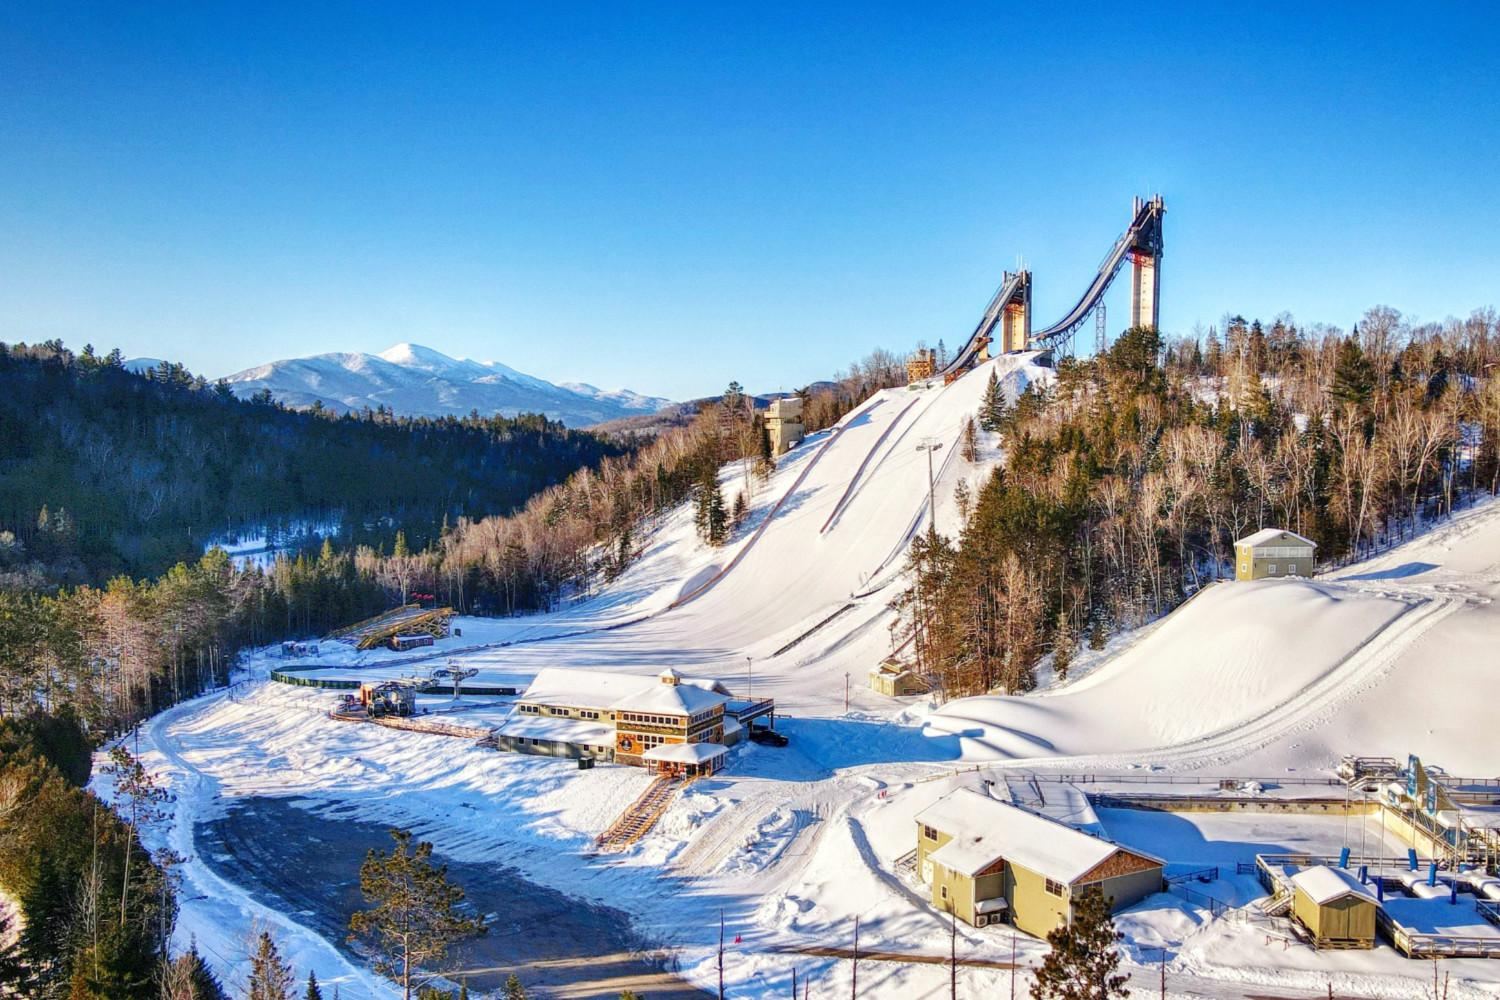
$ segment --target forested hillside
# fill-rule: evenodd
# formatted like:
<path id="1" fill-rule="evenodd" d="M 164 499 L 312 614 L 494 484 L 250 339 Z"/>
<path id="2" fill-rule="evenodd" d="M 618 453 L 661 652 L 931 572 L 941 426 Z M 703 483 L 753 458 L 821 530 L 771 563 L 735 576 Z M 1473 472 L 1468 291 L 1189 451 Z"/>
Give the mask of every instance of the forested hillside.
<path id="1" fill-rule="evenodd" d="M 576 470 L 628 452 L 630 443 L 569 430 L 540 416 L 398 419 L 383 411 L 336 417 L 323 411 L 289 411 L 263 395 L 254 401 L 237 401 L 222 383 L 210 384 L 169 363 L 141 376 L 123 369 L 117 352 L 101 358 L 90 347 L 75 355 L 54 341 L 34 346 L 0 344 L 0 533 L 0 571 L 19 584 L 101 583 L 116 574 L 157 575 L 179 561 L 197 559 L 206 541 L 236 532 L 308 523 L 338 525 L 337 543 L 345 549 L 364 544 L 390 551 L 399 530 L 418 548 L 437 538 L 444 520 L 507 513 Z"/>
<path id="2" fill-rule="evenodd" d="M 1323 564 L 1394 542 L 1496 486 L 1500 470 L 1500 327 L 1493 309 L 1442 324 L 1412 325 L 1388 308 L 1369 311 L 1352 336 L 1333 329 L 1302 330 L 1287 318 L 1265 326 L 1236 317 L 1218 330 L 1165 341 L 1154 329 L 1129 330 L 1102 358 L 1061 361 L 1054 388 L 1028 391 L 1013 408 L 995 391 L 977 418 L 999 436 L 1007 460 L 967 503 L 971 511 L 961 538 L 920 539 L 910 562 L 912 585 L 899 602 L 912 657 L 950 694 L 1029 690 L 1038 664 L 1049 652 L 1060 675 L 1081 640 L 1098 646 L 1110 632 L 1156 618 L 1208 581 L 1232 574 L 1233 540 L 1267 525 L 1289 528 L 1315 540 Z"/>

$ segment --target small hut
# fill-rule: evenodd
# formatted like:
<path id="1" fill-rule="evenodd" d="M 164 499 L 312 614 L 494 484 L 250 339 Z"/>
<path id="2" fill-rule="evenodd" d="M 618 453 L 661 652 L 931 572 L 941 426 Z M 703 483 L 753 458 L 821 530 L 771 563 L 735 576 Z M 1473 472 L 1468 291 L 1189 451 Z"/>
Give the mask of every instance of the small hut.
<path id="1" fill-rule="evenodd" d="M 906 668 L 893 656 L 870 670 L 869 677 L 869 687 L 876 692 L 893 698 L 926 693 L 930 688 L 923 678 Z"/>
<path id="2" fill-rule="evenodd" d="M 1292 915 L 1311 935 L 1314 946 L 1320 949 L 1370 949 L 1375 945 L 1377 900 L 1368 888 L 1345 870 L 1326 866 L 1313 866 L 1292 875 L 1293 895 Z"/>

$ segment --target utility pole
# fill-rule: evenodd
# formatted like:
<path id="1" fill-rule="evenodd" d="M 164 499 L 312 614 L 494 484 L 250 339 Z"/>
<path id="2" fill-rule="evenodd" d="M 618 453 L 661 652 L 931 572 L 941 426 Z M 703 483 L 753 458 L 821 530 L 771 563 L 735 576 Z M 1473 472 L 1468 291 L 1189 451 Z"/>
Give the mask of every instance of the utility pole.
<path id="1" fill-rule="evenodd" d="M 853 964 L 851 980 L 851 1000 L 857 1000 L 857 981 L 859 954 L 859 916 L 856 915 L 855 920 L 854 933 Z"/>
<path id="2" fill-rule="evenodd" d="M 791 1000 L 799 1000 L 798 996 L 797 979 L 797 970 L 795 966 L 792 967 L 792 979 Z"/>
<path id="3" fill-rule="evenodd" d="M 1011 935 L 1010 987 L 1010 1000 L 1015 1000 L 1016 980 L 1016 960 L 1017 942 L 1014 930 Z"/>
<path id="4" fill-rule="evenodd" d="M 956 905 L 951 912 L 950 945 L 950 1000 L 957 1000 L 957 974 L 956 951 Z"/>
<path id="5" fill-rule="evenodd" d="M 718 1000 L 724 1000 L 724 915 L 721 907 L 717 963 L 718 969 Z"/>
<path id="6" fill-rule="evenodd" d="M 749 700 L 753 701 L 753 661 L 751 656 L 746 655 L 749 690 Z"/>
<path id="7" fill-rule="evenodd" d="M 936 539 L 935 523 L 935 486 L 933 466 L 933 453 L 943 448 L 943 444 L 929 438 L 916 447 L 918 451 L 923 451 L 927 452 L 929 479 L 929 506 L 930 522 L 929 529 L 930 539 Z"/>
<path id="8" fill-rule="evenodd" d="M 846 671 L 845 677 L 846 681 L 845 702 L 845 712 L 847 716 L 850 709 L 850 672 Z"/>
<path id="9" fill-rule="evenodd" d="M 1161 1000 L 1166 1000 L 1166 948 L 1161 949 L 1160 974 L 1160 996 Z"/>

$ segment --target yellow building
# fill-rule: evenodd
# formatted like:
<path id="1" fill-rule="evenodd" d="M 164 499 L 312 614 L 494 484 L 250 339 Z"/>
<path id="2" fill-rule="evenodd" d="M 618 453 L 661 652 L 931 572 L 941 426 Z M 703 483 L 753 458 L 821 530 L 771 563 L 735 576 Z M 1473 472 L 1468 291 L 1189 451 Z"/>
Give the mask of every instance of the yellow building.
<path id="1" fill-rule="evenodd" d="M 1314 866 L 1300 871 L 1291 877 L 1293 892 L 1292 914 L 1295 920 L 1308 930 L 1316 948 L 1373 948 L 1375 943 L 1378 902 L 1370 890 L 1347 871 L 1325 866 Z"/>
<path id="2" fill-rule="evenodd" d="M 1294 577 L 1310 578 L 1315 573 L 1315 542 L 1294 532 L 1276 528 L 1266 528 L 1240 539 L 1235 544 L 1236 580 L 1255 580 L 1265 578 Z"/>
<path id="3" fill-rule="evenodd" d="M 779 457 L 802 441 L 804 437 L 804 426 L 802 422 L 802 401 L 800 397 L 792 396 L 774 399 L 765 412 L 764 419 L 771 441 L 773 456 Z"/>
<path id="4" fill-rule="evenodd" d="M 929 690 L 929 686 L 923 678 L 901 665 L 893 656 L 869 671 L 869 685 L 872 690 L 890 697 L 901 697 L 925 693 Z"/>
<path id="5" fill-rule="evenodd" d="M 917 871 L 930 887 L 932 905 L 975 926 L 1006 922 L 1041 938 L 1060 923 L 1072 920 L 1074 903 L 1091 889 L 1099 888 L 1115 912 L 1163 890 L 1163 861 L 1083 832 L 1052 819 L 970 789 L 957 789 L 917 815 Z"/>

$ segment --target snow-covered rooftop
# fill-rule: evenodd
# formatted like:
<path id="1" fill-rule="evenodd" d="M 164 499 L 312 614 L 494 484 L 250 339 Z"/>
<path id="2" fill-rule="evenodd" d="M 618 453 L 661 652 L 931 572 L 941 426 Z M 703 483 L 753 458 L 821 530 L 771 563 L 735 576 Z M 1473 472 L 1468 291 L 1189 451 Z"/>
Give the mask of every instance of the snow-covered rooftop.
<path id="1" fill-rule="evenodd" d="M 958 789 L 917 814 L 915 819 L 955 838 L 931 855 L 937 862 L 963 874 L 972 875 L 999 858 L 1051 878 L 1071 884 L 1123 848 L 1040 815 L 969 789 Z M 1160 861 L 1142 852 L 1130 851 L 1138 856 Z"/>
<path id="2" fill-rule="evenodd" d="M 1357 895 L 1374 902 L 1376 898 L 1372 892 L 1355 877 L 1345 870 L 1321 865 L 1303 869 L 1292 876 L 1291 881 L 1315 903 L 1321 905 L 1348 895 Z"/>
<path id="3" fill-rule="evenodd" d="M 511 738 L 525 738 L 599 746 L 613 745 L 615 735 L 613 727 L 592 722 L 560 717 L 532 716 L 516 715 L 497 728 L 496 733 Z"/>
<path id="4" fill-rule="evenodd" d="M 686 678 L 672 674 L 677 683 L 669 684 L 656 677 L 584 669 L 542 668 L 518 700 L 525 703 L 605 710 L 621 710 L 670 714 L 693 714 L 728 701 L 728 694 L 720 682 L 711 678 Z M 687 705 L 697 706 L 688 711 Z"/>
<path id="5" fill-rule="evenodd" d="M 690 716 L 722 706 L 729 700 L 727 696 L 706 688 L 686 683 L 669 683 L 655 681 L 616 701 L 610 706 L 611 710 L 639 713 L 652 713 Z"/>
<path id="6" fill-rule="evenodd" d="M 1303 544 L 1316 548 L 1316 542 L 1287 529 L 1273 528 L 1265 528 L 1237 540 L 1235 546 L 1242 546 L 1247 545 L 1253 547 L 1267 544 L 1280 540 L 1283 536 L 1287 536 Z"/>
<path id="7" fill-rule="evenodd" d="M 702 764 L 721 757 L 727 753 L 727 748 L 717 743 L 684 744 L 662 744 L 646 752 L 641 757 L 646 760 L 690 764 Z"/>

